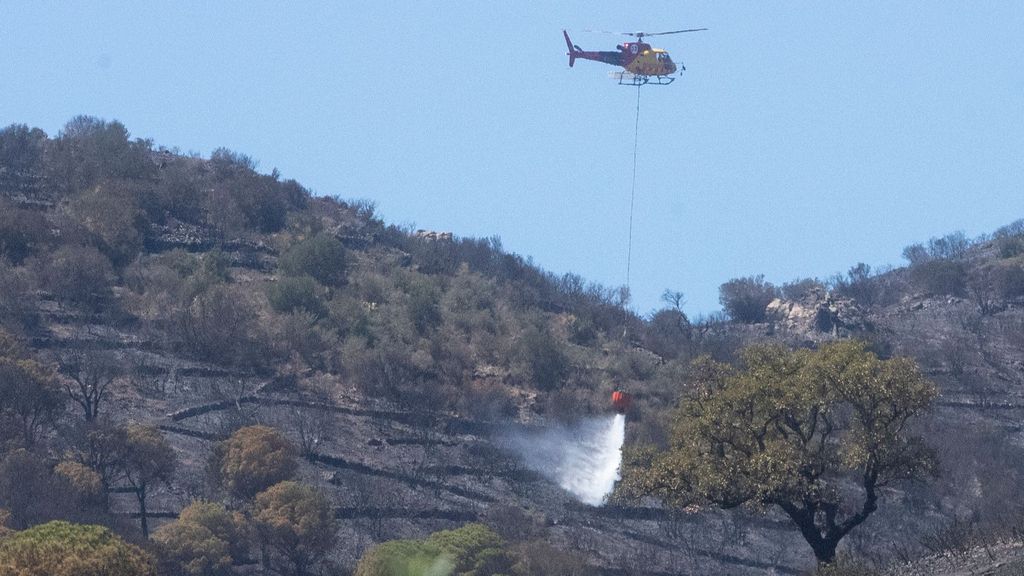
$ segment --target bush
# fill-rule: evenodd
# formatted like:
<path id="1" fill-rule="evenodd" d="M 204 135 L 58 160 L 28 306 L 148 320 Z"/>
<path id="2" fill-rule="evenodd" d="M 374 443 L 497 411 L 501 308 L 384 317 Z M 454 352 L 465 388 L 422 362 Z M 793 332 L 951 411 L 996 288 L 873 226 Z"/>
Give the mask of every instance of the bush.
<path id="1" fill-rule="evenodd" d="M 903 255 L 908 261 L 912 267 L 936 260 L 954 260 L 961 259 L 965 256 L 968 249 L 972 246 L 973 242 L 967 238 L 961 230 L 941 237 L 934 237 L 929 240 L 927 246 L 919 243 L 908 246 L 903 250 Z"/>
<path id="2" fill-rule="evenodd" d="M 144 213 L 139 206 L 137 193 L 134 188 L 138 184 L 122 181 L 108 181 L 84 191 L 73 199 L 70 205 L 70 211 L 76 222 L 80 223 L 91 235 L 95 244 L 108 256 L 115 266 L 122 266 L 133 260 L 143 247 L 144 232 L 147 226 Z"/>
<path id="3" fill-rule="evenodd" d="M 193 296 L 179 314 L 176 323 L 177 333 L 185 349 L 198 359 L 232 365 L 251 367 L 265 366 L 268 360 L 266 353 L 268 348 L 255 308 L 241 291 L 227 285 L 216 284 Z"/>
<path id="4" fill-rule="evenodd" d="M 673 308 L 665 308 L 654 313 L 647 324 L 644 334 L 644 346 L 665 359 L 672 359 L 677 357 L 688 347 L 691 336 L 691 326 L 685 314 L 680 310 Z"/>
<path id="5" fill-rule="evenodd" d="M 964 296 L 966 292 L 967 268 L 962 262 L 947 260 L 933 260 L 922 263 L 911 268 L 911 279 L 917 288 L 934 295 L 941 295 Z"/>
<path id="6" fill-rule="evenodd" d="M 109 122 L 89 116 L 78 116 L 67 123 L 57 139 L 51 141 L 48 149 L 47 180 L 52 188 L 63 194 L 71 194 L 89 188 L 106 179 L 125 179 L 144 180 L 154 173 L 155 165 L 150 158 L 151 143 L 146 140 L 129 140 L 130 135 L 124 125 L 116 121 Z"/>
<path id="7" fill-rule="evenodd" d="M 1002 298 L 1010 300 L 1024 297 L 1024 267 L 1020 266 L 1011 266 L 1003 268 L 998 268 L 994 273 L 993 280 L 997 294 Z"/>
<path id="8" fill-rule="evenodd" d="M 1024 253 L 1024 219 L 1021 219 L 999 229 L 994 234 L 994 238 L 999 255 L 1003 258 L 1012 258 Z"/>
<path id="9" fill-rule="evenodd" d="M 268 300 L 272 308 L 279 312 L 290 313 L 298 310 L 307 312 L 321 318 L 326 312 L 324 304 L 321 299 L 322 289 L 312 277 L 305 276 L 297 277 L 283 277 L 268 286 L 267 291 Z"/>
<path id="10" fill-rule="evenodd" d="M 758 323 L 766 321 L 766 307 L 778 295 L 778 291 L 774 285 L 765 281 L 763 275 L 758 275 L 744 278 L 734 279 L 722 284 L 719 289 L 720 294 L 719 300 L 728 316 L 735 321 L 745 323 Z"/>
<path id="11" fill-rule="evenodd" d="M 340 286 L 345 282 L 346 262 L 345 250 L 340 241 L 329 234 L 321 232 L 309 239 L 295 244 L 282 255 L 279 261 L 280 268 L 287 274 L 291 276 L 310 276 L 326 286 Z"/>
<path id="12" fill-rule="evenodd" d="M 47 138 L 45 132 L 37 128 L 31 128 L 23 124 L 12 124 L 0 131 L 0 176 L 10 176 L 33 175 L 37 172 L 41 162 Z"/>
<path id="13" fill-rule="evenodd" d="M 559 387 L 569 373 L 569 361 L 564 351 L 562 342 L 545 328 L 529 327 L 523 333 L 514 347 L 512 355 L 514 365 L 519 373 L 519 378 L 541 390 L 551 390 Z"/>
<path id="14" fill-rule="evenodd" d="M 436 532 L 424 540 L 399 540 L 387 542 L 370 550 L 361 558 L 354 576 L 383 576 L 431 574 L 458 574 L 462 576 L 490 576 L 511 573 L 514 559 L 505 549 L 504 541 L 494 532 L 483 524 L 469 524 L 458 529 Z"/>
<path id="15" fill-rule="evenodd" d="M 4 257 L 15 264 L 19 264 L 26 258 L 50 240 L 50 227 L 43 216 L 39 212 L 17 208 L 0 198 L 0 257 Z"/>
<path id="16" fill-rule="evenodd" d="M 34 262 L 34 268 L 42 286 L 54 294 L 57 298 L 94 311 L 99 311 L 111 298 L 111 280 L 113 276 L 113 270 L 109 259 L 94 247 L 70 245 L 57 249 L 50 257 L 48 263 L 40 258 Z"/>

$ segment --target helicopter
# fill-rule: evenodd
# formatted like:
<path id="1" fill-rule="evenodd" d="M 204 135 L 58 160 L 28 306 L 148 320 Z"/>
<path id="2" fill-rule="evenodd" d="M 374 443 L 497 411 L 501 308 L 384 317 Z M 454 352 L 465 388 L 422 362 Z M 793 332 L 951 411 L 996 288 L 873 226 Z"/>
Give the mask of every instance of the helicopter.
<path id="1" fill-rule="evenodd" d="M 621 85 L 641 86 L 646 84 L 663 85 L 671 84 L 676 78 L 671 75 L 678 69 L 666 50 L 653 47 L 643 41 L 644 37 L 702 31 L 707 28 L 698 28 L 655 33 L 635 32 L 619 33 L 615 32 L 595 31 L 603 33 L 630 36 L 636 38 L 636 42 L 626 42 L 616 46 L 616 51 L 585 51 L 571 41 L 566 30 L 562 32 L 569 50 L 569 66 L 573 67 L 576 58 L 598 61 L 616 66 L 621 66 L 624 70 L 610 73 Z M 685 67 L 680 63 L 678 67 L 685 71 Z"/>

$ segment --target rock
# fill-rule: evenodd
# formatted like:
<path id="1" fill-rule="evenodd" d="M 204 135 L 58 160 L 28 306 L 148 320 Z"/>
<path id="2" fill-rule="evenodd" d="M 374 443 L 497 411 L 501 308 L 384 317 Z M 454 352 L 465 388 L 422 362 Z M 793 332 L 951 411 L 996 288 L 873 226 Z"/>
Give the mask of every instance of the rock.
<path id="1" fill-rule="evenodd" d="M 819 290 L 812 290 L 802 298 L 796 301 L 777 298 L 767 305 L 766 311 L 775 328 L 803 335 L 810 340 L 816 341 L 829 337 L 843 337 L 855 332 L 871 330 L 863 312 L 853 299 L 841 297 Z"/>

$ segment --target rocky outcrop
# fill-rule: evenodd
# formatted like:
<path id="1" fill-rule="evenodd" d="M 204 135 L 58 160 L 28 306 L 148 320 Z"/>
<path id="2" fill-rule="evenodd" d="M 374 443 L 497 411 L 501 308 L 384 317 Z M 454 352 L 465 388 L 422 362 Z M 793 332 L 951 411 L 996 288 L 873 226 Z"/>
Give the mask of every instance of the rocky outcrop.
<path id="1" fill-rule="evenodd" d="M 871 330 L 871 325 L 863 311 L 853 299 L 838 296 L 823 290 L 812 290 L 797 300 L 774 299 L 766 308 L 768 317 L 777 329 L 799 334 L 804 338 L 816 341 L 832 338 L 848 337 L 853 334 Z"/>

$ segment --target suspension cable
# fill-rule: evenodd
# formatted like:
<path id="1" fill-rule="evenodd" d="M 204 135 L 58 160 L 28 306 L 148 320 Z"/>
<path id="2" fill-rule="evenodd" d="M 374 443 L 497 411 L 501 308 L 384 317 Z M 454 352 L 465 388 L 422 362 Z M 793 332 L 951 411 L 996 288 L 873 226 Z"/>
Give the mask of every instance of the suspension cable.
<path id="1" fill-rule="evenodd" d="M 641 85 L 637 84 L 637 96 L 635 117 L 633 159 L 632 176 L 629 211 L 628 226 L 627 254 L 625 286 L 626 290 L 625 296 L 629 297 L 630 283 L 633 219 L 636 185 L 638 140 L 639 128 L 640 98 L 640 91 Z M 624 297 L 622 304 L 623 308 L 623 340 L 626 340 L 628 331 L 628 319 L 629 313 L 626 301 Z"/>
<path id="2" fill-rule="evenodd" d="M 634 146 L 633 153 L 632 179 L 629 210 L 626 273 L 626 289 L 628 294 L 630 286 L 631 256 L 633 225 L 634 202 L 635 198 L 637 167 L 638 136 L 640 105 L 640 85 L 637 85 L 637 92 Z"/>

